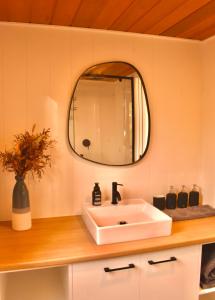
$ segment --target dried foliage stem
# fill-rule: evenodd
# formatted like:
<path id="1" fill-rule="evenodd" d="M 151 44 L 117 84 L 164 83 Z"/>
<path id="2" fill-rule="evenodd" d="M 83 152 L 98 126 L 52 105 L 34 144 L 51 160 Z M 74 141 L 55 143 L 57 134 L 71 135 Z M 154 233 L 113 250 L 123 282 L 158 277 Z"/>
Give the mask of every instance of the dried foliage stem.
<path id="1" fill-rule="evenodd" d="M 25 177 L 26 173 L 30 171 L 33 176 L 35 175 L 39 178 L 41 178 L 43 173 L 44 173 L 44 169 L 47 165 L 51 166 L 51 156 L 49 152 L 50 148 L 52 148 L 57 141 L 50 139 L 50 129 L 43 129 L 40 133 L 35 133 L 35 125 L 34 125 L 30 134 L 27 130 L 23 135 L 22 133 L 15 136 L 12 150 L 6 150 L 3 152 L 0 151 L 0 163 L 2 164 L 3 170 L 6 170 L 10 172 L 14 172 L 16 176 Z"/>

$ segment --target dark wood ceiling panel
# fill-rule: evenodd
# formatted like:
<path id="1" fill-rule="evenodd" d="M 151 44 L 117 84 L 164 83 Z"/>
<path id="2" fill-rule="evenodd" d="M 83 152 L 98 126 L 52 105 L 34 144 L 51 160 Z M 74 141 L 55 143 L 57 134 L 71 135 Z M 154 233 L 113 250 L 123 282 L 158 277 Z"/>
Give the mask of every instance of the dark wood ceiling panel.
<path id="1" fill-rule="evenodd" d="M 209 29 L 211 30 L 214 26 L 215 29 L 214 23 L 215 17 L 215 12 L 213 15 L 209 16 L 208 17 L 203 19 L 199 22 L 187 29 L 182 33 L 179 34 L 182 36 L 184 37 L 182 38 L 191 38 L 192 36 L 196 36 L 201 35 L 201 34 Z"/>
<path id="2" fill-rule="evenodd" d="M 13 0 L 2 1 L 5 2 L 6 2 L 7 8 L 7 13 L 8 21 L 17 22 L 26 22 L 26 23 L 30 21 L 31 4 L 31 0 L 21 0 L 17 1 Z"/>
<path id="3" fill-rule="evenodd" d="M 89 28 L 99 14 L 102 9 L 104 6 L 105 1 L 103 0 L 82 0 L 82 1 L 78 10 L 76 13 L 71 25 L 77 27 L 82 27 Z"/>
<path id="4" fill-rule="evenodd" d="M 184 2 L 178 7 L 174 10 L 171 13 L 161 20 L 145 31 L 145 33 L 152 34 L 160 34 L 166 30 L 170 28 L 200 8 L 206 4 L 210 2 L 210 0 L 190 0 Z"/>
<path id="5" fill-rule="evenodd" d="M 158 0 L 144 0 L 146 1 L 139 0 L 135 0 L 125 12 L 121 15 L 120 14 L 119 18 L 108 28 L 114 30 L 128 31 L 129 28 L 138 20 L 144 15 L 153 7 L 160 1 Z"/>
<path id="6" fill-rule="evenodd" d="M 202 40 L 214 35 L 215 27 L 215 0 L 0 0 L 0 21 L 33 23 L 38 24 L 48 24 L 90 28 L 95 28 L 134 32 L 149 34 L 160 35 Z"/>
<path id="7" fill-rule="evenodd" d="M 0 1 L 0 21 L 9 21 L 8 18 L 8 9 L 7 2 L 3 1 Z"/>
<path id="8" fill-rule="evenodd" d="M 102 9 L 99 13 L 95 18 L 91 25 L 92 28 L 108 29 L 119 17 L 120 16 L 129 8 L 131 4 L 134 0 L 123 0 L 125 1 L 119 0 L 106 0 Z"/>
<path id="9" fill-rule="evenodd" d="M 32 2 L 31 17 L 30 21 L 31 23 L 44 24 L 51 24 L 52 16 L 55 10 L 55 7 L 57 3 L 57 0 L 33 0 Z"/>
<path id="10" fill-rule="evenodd" d="M 110 63 L 106 63 L 97 65 L 92 67 L 85 72 L 84 71 L 84 75 L 100 75 L 119 76 L 126 76 L 132 74 L 136 72 L 132 66 L 128 64 L 124 63 L 117 62 L 114 62 Z"/>
<path id="11" fill-rule="evenodd" d="M 135 72 L 133 68 L 128 64 L 122 63 L 113 63 L 115 62 L 108 64 L 110 63 L 105 64 L 106 66 L 106 68 L 103 74 L 108 75 L 121 76 L 125 76 L 127 75 Z"/>
<path id="12" fill-rule="evenodd" d="M 80 5 L 81 1 L 82 0 L 58 0 L 55 7 L 52 18 L 51 23 L 55 25 L 61 25 L 68 26 L 72 24 L 72 21 Z"/>
<path id="13" fill-rule="evenodd" d="M 194 39 L 200 40 L 204 40 L 215 35 L 215 28 L 214 23 L 212 26 L 207 28 L 208 29 L 202 30 L 191 37 Z"/>
<path id="14" fill-rule="evenodd" d="M 179 7 L 186 0 L 178 0 L 170 1 L 162 0 L 153 7 L 153 8 L 144 15 L 134 24 L 130 27 L 128 31 L 135 32 L 143 33 L 158 22 L 159 22 L 173 11 Z"/>
<path id="15" fill-rule="evenodd" d="M 211 1 L 207 4 L 202 7 L 184 19 L 180 22 L 173 26 L 169 29 L 163 32 L 162 35 L 178 37 L 183 37 L 183 33 L 197 24 L 203 21 L 203 25 L 205 19 L 210 17 L 214 15 L 215 13 L 215 0 Z M 215 19 L 214 21 L 214 26 L 215 24 Z"/>

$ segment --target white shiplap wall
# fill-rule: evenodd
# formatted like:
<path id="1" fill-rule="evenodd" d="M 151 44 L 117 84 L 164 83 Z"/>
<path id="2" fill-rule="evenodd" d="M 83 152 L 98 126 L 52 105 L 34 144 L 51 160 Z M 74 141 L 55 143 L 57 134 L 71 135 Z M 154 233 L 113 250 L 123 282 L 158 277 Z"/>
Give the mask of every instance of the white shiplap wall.
<path id="1" fill-rule="evenodd" d="M 35 122 L 39 130 L 45 127 L 51 127 L 54 137 L 58 142 L 54 155 L 54 164 L 52 169 L 48 170 L 40 182 L 28 178 L 27 182 L 29 187 L 33 217 L 39 217 L 75 214 L 80 212 L 83 201 L 90 198 L 93 182 L 100 181 L 104 198 L 109 198 L 111 191 L 111 181 L 118 181 L 124 184 L 122 194 L 128 197 L 143 197 L 150 202 L 154 193 L 165 193 L 170 184 L 176 185 L 198 183 L 199 179 L 199 166 L 201 114 L 200 109 L 202 85 L 200 42 L 173 38 L 157 37 L 136 34 L 57 27 L 0 23 L 0 149 L 4 149 L 5 145 L 10 146 L 13 135 L 31 128 Z M 67 120 L 68 106 L 73 88 L 78 77 L 86 68 L 97 63 L 114 60 L 126 61 L 133 64 L 143 75 L 148 95 L 151 113 L 152 127 L 151 140 L 149 150 L 146 156 L 141 162 L 134 166 L 120 168 L 106 167 L 86 162 L 77 157 L 69 148 L 67 140 Z M 14 182 L 13 174 L 0 172 L 0 219 L 10 219 L 11 197 Z"/>

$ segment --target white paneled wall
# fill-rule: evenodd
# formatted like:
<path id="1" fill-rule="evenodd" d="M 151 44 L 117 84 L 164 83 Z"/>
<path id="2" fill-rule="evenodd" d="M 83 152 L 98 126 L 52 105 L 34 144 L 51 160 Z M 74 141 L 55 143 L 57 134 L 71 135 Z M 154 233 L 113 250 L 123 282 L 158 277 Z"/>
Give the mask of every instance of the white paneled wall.
<path id="1" fill-rule="evenodd" d="M 54 138 L 58 141 L 54 156 L 54 161 L 52 169 L 48 170 L 40 182 L 28 178 L 27 182 L 29 187 L 33 217 L 39 217 L 75 214 L 80 212 L 83 201 L 90 198 L 94 181 L 100 182 L 104 198 L 109 198 L 111 190 L 111 181 L 118 181 L 123 183 L 122 194 L 129 197 L 143 197 L 150 202 L 154 193 L 165 193 L 170 184 L 176 185 L 198 183 L 199 175 L 200 133 L 201 124 L 200 107 L 202 87 L 200 52 L 200 42 L 135 34 L 71 28 L 0 23 L 0 150 L 10 146 L 14 134 L 30 129 L 35 122 L 39 130 L 45 127 L 50 127 Z M 115 60 L 125 61 L 134 65 L 141 73 L 144 79 L 148 95 L 152 121 L 150 146 L 146 157 L 136 165 L 128 167 L 112 167 L 102 166 L 84 161 L 77 157 L 69 148 L 67 138 L 67 117 L 69 103 L 73 88 L 77 79 L 84 70 L 94 64 Z M 14 174 L 0 172 L 0 219 L 10 219 L 11 196 L 14 183 Z"/>
<path id="2" fill-rule="evenodd" d="M 215 123 L 215 90 L 214 86 L 215 70 L 215 36 L 205 41 L 202 45 L 203 76 L 203 84 L 204 82 L 202 105 L 202 120 L 201 122 L 202 126 L 201 130 L 202 134 L 202 143 L 201 164 L 202 162 L 201 171 L 201 181 L 204 188 L 203 193 L 205 196 L 206 201 L 215 206 L 215 141 L 214 137 Z"/>

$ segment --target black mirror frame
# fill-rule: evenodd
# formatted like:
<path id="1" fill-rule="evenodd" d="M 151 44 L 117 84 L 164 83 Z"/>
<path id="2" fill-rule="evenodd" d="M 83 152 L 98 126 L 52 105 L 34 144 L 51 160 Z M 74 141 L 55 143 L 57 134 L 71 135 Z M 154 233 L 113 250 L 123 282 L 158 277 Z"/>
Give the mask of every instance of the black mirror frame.
<path id="1" fill-rule="evenodd" d="M 121 167 L 134 165 L 141 161 L 142 159 L 146 154 L 148 150 L 149 146 L 151 129 L 151 123 L 150 112 L 149 107 L 148 98 L 144 82 L 142 76 L 138 70 L 131 64 L 127 62 L 121 61 L 107 61 L 109 62 L 104 62 L 91 66 L 88 68 L 79 76 L 73 89 L 73 92 L 71 97 L 68 111 L 67 124 L 67 136 L 69 144 L 69 145 L 72 150 L 78 157 L 90 162 L 92 162 L 101 165 L 113 167 Z M 116 165 L 106 164 L 91 160 L 81 156 L 74 150 L 69 137 L 69 131 L 70 113 L 73 99 L 76 88 L 80 79 L 85 72 L 93 67 L 98 66 L 103 64 L 107 64 L 108 63 L 123 63 L 128 65 L 132 67 L 138 75 L 141 81 L 143 88 L 144 91 L 146 104 L 148 116 L 148 132 L 147 143 L 144 151 L 140 158 L 134 162 L 127 164 L 120 165 Z"/>

